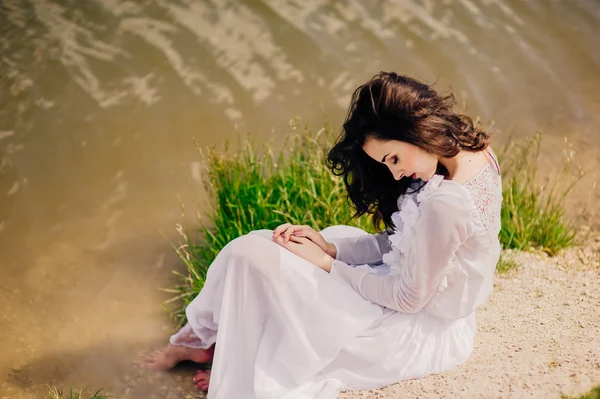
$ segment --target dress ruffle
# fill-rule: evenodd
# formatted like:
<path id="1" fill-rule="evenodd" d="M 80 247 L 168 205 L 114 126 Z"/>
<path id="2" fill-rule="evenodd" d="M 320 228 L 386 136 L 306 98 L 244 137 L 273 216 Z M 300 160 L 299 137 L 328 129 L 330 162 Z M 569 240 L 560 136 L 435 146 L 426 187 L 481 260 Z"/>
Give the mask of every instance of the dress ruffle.
<path id="1" fill-rule="evenodd" d="M 440 186 L 445 177 L 441 175 L 434 175 L 420 191 L 416 195 L 406 194 L 399 197 L 398 202 L 399 211 L 393 213 L 391 217 L 395 227 L 394 234 L 389 235 L 389 241 L 391 245 L 391 250 L 382 256 L 382 261 L 390 267 L 390 273 L 399 273 L 405 262 L 405 259 L 412 244 L 413 239 L 415 235 L 415 225 L 420 216 L 420 204 L 429 198 Z M 439 290 L 445 289 L 448 285 L 447 276 L 445 276 L 440 285 Z M 449 267 L 448 274 L 454 269 Z"/>
<path id="2" fill-rule="evenodd" d="M 424 202 L 428 198 L 439 188 L 441 184 L 444 180 L 444 176 L 437 174 L 430 178 L 430 179 L 424 187 L 420 191 L 417 195 L 417 202 L 420 203 Z"/>

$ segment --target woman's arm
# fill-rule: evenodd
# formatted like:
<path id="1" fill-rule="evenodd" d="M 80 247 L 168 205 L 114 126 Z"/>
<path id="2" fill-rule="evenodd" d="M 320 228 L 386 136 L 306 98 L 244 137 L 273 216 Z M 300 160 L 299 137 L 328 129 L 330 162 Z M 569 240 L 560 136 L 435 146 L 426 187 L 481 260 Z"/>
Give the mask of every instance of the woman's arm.
<path id="1" fill-rule="evenodd" d="M 391 248 L 389 243 L 387 230 L 379 233 L 350 237 L 331 239 L 327 241 L 333 246 L 334 250 L 328 253 L 335 259 L 345 263 L 354 265 L 363 264 L 377 265 L 382 263 L 382 258 L 383 254 L 388 252 Z"/>
<path id="2" fill-rule="evenodd" d="M 469 219 L 469 210 L 460 196 L 450 192 L 444 196 L 434 195 L 421 204 L 421 214 L 415 225 L 414 237 L 399 273 L 390 275 L 380 275 L 355 269 L 340 260 L 334 260 L 331 265 L 330 273 L 345 281 L 366 299 L 374 303 L 405 313 L 415 313 L 421 311 L 434 294 L 443 278 L 447 273 L 459 247 L 472 234 Z"/>

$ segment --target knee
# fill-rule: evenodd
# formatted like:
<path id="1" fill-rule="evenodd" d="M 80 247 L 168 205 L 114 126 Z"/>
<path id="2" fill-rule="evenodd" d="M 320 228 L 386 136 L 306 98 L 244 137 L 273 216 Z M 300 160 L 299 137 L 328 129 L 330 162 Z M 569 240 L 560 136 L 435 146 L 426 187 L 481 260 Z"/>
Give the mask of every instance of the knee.
<path id="1" fill-rule="evenodd" d="M 255 253 L 261 249 L 264 245 L 265 238 L 261 236 L 253 234 L 248 234 L 238 237 L 231 241 L 229 245 L 232 256 L 236 258 L 247 258 L 251 256 Z"/>
<path id="2" fill-rule="evenodd" d="M 279 263 L 280 251 L 281 247 L 272 240 L 271 236 L 267 237 L 254 234 L 248 234 L 237 238 L 230 243 L 230 254 L 236 265 L 258 271 L 264 274 L 271 275 Z"/>
<path id="3" fill-rule="evenodd" d="M 270 240 L 272 239 L 273 230 L 265 229 L 261 229 L 259 230 L 254 230 L 249 232 L 248 235 L 252 235 L 261 237 L 266 238 Z"/>

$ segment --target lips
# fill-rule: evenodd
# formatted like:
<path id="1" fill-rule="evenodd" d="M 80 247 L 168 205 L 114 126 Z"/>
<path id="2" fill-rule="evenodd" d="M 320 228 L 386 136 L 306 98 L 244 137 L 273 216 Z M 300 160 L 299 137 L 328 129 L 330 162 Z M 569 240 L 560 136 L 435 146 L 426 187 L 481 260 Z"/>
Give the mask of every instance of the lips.
<path id="1" fill-rule="evenodd" d="M 411 176 L 412 179 L 416 179 L 416 173 L 412 173 L 414 174 L 412 175 Z"/>

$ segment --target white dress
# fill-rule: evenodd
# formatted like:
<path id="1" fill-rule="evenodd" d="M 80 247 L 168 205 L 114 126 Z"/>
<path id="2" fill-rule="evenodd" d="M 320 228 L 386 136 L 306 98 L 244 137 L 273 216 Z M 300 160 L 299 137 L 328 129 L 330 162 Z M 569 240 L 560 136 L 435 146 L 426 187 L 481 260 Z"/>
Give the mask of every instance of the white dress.
<path id="1" fill-rule="evenodd" d="M 397 233 L 368 234 L 359 228 L 332 225 L 320 233 L 337 247 L 337 257 L 328 273 L 272 241 L 271 230 L 257 230 L 233 240 L 224 247 L 210 266 L 203 289 L 186 309 L 187 324 L 169 339 L 172 344 L 206 349 L 216 342 L 208 399 L 335 399 L 342 390 L 372 389 L 446 370 L 465 361 L 471 354 L 476 330 L 474 310 L 491 294 L 495 269 L 501 251 L 498 236 L 500 226 L 501 182 L 496 158 L 490 150 L 490 162 L 474 177 L 462 185 L 435 175 L 417 194 L 406 194 L 399 199 L 401 210 L 393 215 Z"/>

